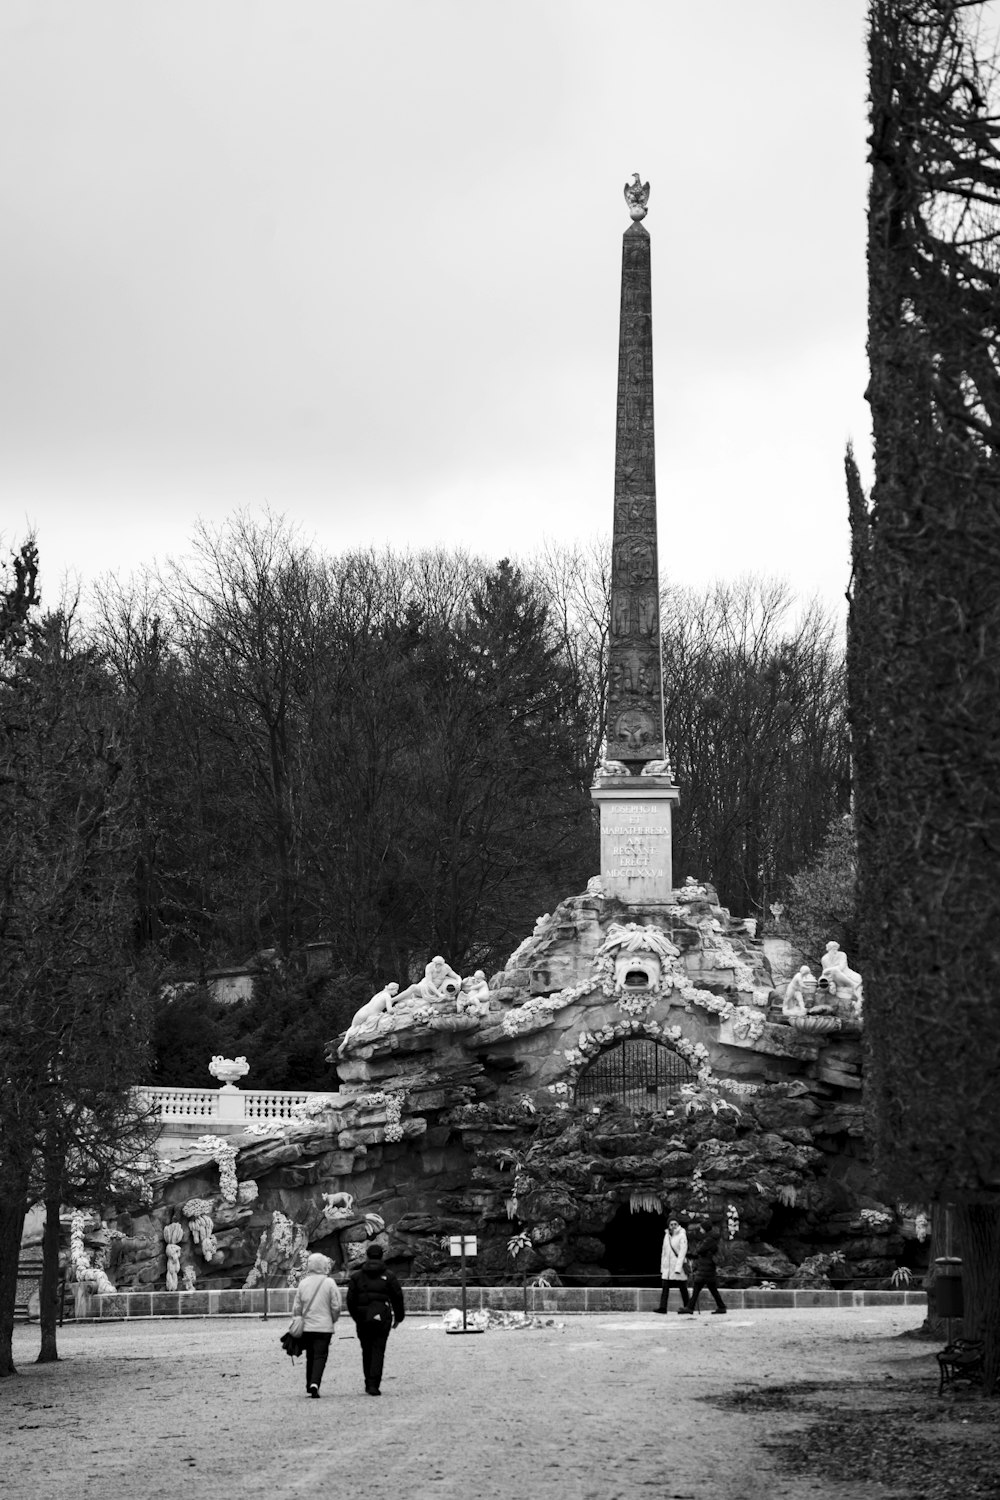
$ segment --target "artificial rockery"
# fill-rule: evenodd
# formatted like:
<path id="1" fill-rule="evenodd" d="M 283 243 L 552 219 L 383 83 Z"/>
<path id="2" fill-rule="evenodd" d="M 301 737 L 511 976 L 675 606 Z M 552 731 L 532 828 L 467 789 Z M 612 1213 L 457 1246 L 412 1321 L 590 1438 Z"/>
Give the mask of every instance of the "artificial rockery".
<path id="1" fill-rule="evenodd" d="M 453 1280 L 447 1235 L 474 1232 L 480 1246 L 473 1273 L 480 1281 L 503 1281 L 546 1268 L 570 1283 L 607 1283 L 609 1231 L 627 1215 L 715 1214 L 725 1228 L 721 1273 L 730 1284 L 879 1285 L 905 1262 L 918 1263 L 924 1220 L 912 1211 L 869 1198 L 860 1097 L 860 987 L 836 950 L 821 979 L 803 969 L 786 991 L 777 991 L 752 924 L 732 919 L 709 888 L 689 880 L 665 905 L 624 907 L 595 881 L 545 916 L 488 984 L 481 972 L 464 981 L 440 958 L 404 991 L 390 984 L 360 1011 L 336 1050 L 340 1090 L 311 1099 L 292 1124 L 259 1124 L 241 1137 L 204 1138 L 151 1182 L 152 1201 L 118 1218 L 108 1265 L 117 1287 L 258 1286 L 296 1280 L 307 1252 L 322 1251 L 344 1270 L 376 1235 L 393 1269 L 416 1284 Z M 612 1087 L 622 1056 L 638 1042 L 663 1062 L 642 1095 Z"/>

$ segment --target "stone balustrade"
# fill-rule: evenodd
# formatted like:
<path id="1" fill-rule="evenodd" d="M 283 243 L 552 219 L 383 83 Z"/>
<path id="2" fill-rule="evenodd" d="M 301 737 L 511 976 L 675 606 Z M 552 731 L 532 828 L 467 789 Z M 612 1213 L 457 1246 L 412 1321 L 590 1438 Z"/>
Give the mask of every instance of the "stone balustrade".
<path id="1" fill-rule="evenodd" d="M 155 1106 L 157 1117 L 162 1120 L 184 1120 L 199 1121 L 219 1118 L 219 1092 L 218 1088 L 202 1089 L 186 1087 L 159 1087 L 142 1089 L 138 1091 Z"/>
<path id="2" fill-rule="evenodd" d="M 141 1093 L 154 1104 L 158 1118 L 165 1122 L 203 1122 L 250 1123 L 255 1121 L 292 1119 L 294 1107 L 308 1100 L 314 1091 L 271 1090 L 238 1090 L 227 1092 L 217 1089 L 154 1086 L 142 1089 Z"/>
<path id="3" fill-rule="evenodd" d="M 201 1135 L 236 1136 L 255 1124 L 279 1124 L 292 1120 L 295 1106 L 307 1101 L 315 1091 L 263 1089 L 242 1090 L 231 1086 L 218 1088 L 166 1087 L 149 1086 L 136 1091 L 152 1104 L 159 1124 L 155 1146 L 160 1158 L 170 1159 L 184 1154 Z"/>

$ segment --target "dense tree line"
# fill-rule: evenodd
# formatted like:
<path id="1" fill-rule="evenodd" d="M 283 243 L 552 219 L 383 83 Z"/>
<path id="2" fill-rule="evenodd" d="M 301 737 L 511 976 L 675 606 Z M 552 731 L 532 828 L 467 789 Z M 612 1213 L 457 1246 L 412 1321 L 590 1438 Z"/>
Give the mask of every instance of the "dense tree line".
<path id="1" fill-rule="evenodd" d="M 987 1385 L 1000 1383 L 1000 1134 L 995 1098 L 1000 1055 L 1000 952 L 995 935 L 1000 916 L 1000 462 L 1000 106 L 994 64 L 979 57 L 976 27 L 985 7 L 952 0 L 872 0 L 869 11 L 872 172 L 869 217 L 869 389 L 875 441 L 875 483 L 869 506 L 849 455 L 848 484 L 854 543 L 854 572 L 849 637 L 850 708 L 856 757 L 859 914 L 871 1059 L 867 1078 L 879 1168 L 887 1185 L 901 1196 L 956 1205 L 966 1285 L 967 1331 L 985 1337 Z"/>
<path id="2" fill-rule="evenodd" d="M 256 523 L 238 515 L 218 532 L 201 531 L 191 560 L 125 586 L 105 579 L 83 630 L 74 612 L 40 615 L 33 549 L 4 596 L 4 844 L 3 1023 L 17 1044 L 5 1053 L 0 1232 L 13 1247 L 26 1201 L 73 1202 L 141 1148 L 127 1089 L 140 1080 L 201 1084 L 212 1053 L 246 1053 L 261 1085 L 313 1088 L 331 1082 L 323 1047 L 375 987 L 416 974 L 437 950 L 462 969 L 498 967 L 544 911 L 598 870 L 597 824 L 588 791 L 601 756 L 609 615 L 607 546 L 552 548 L 528 562 L 491 564 L 459 553 L 320 555 L 274 517 Z M 664 593 L 667 722 L 685 792 L 678 832 L 681 864 L 712 879 L 737 910 L 757 913 L 820 842 L 828 811 L 844 796 L 838 654 L 830 630 L 813 611 L 795 618 L 784 590 L 750 581 L 702 596 Z M 256 956 L 261 966 L 253 1000 L 223 1007 L 205 989 L 210 970 Z M 307 974 L 302 949 L 315 940 L 329 944 L 330 973 Z M 76 1040 L 72 1078 L 61 1039 L 68 1026 Z M 98 1111 L 108 1130 L 98 1152 L 92 1123 Z"/>
<path id="3" fill-rule="evenodd" d="M 332 1035 L 371 988 L 416 975 L 438 950 L 459 967 L 495 969 L 544 911 L 599 869 L 596 822 L 588 791 L 601 755 L 609 625 L 609 563 L 605 544 L 546 549 L 533 560 L 492 565 L 460 553 L 354 553 L 331 559 L 301 544 L 282 520 L 235 517 L 217 533 L 200 532 L 191 561 L 128 588 L 105 584 L 93 642 L 127 705 L 136 801 L 135 941 L 173 966 L 175 977 L 204 979 L 213 967 L 273 950 L 267 997 L 224 1013 L 200 1003 L 198 1032 L 218 1050 L 248 1051 L 272 1087 L 325 1083 L 320 1030 Z M 663 597 L 666 728 L 683 790 L 676 835 L 677 867 L 714 880 L 724 904 L 760 917 L 818 845 L 848 796 L 842 659 L 831 623 L 814 606 L 798 611 L 784 586 L 750 579 L 699 594 L 668 588 Z M 173 990 L 157 1021 L 159 1077 L 194 1083 L 190 992 L 182 1004 Z M 268 1019 L 278 1003 L 312 1018 L 313 1063 L 281 1043 Z M 298 960 L 305 942 L 329 942 L 333 978 L 307 983 Z"/>
<path id="4" fill-rule="evenodd" d="M 258 527 L 238 518 L 217 536 L 201 534 L 195 564 L 139 589 L 106 591 L 95 641 L 130 706 L 142 847 L 137 867 L 136 936 L 181 966 L 205 972 L 215 964 L 272 947 L 286 960 L 313 939 L 331 942 L 336 972 L 382 981 L 402 975 L 440 949 L 457 965 L 490 966 L 516 944 L 543 905 L 593 872 L 596 847 L 580 747 L 582 707 L 539 586 L 508 561 L 493 566 L 459 555 L 352 554 L 332 561 L 303 548 L 278 520 Z"/>

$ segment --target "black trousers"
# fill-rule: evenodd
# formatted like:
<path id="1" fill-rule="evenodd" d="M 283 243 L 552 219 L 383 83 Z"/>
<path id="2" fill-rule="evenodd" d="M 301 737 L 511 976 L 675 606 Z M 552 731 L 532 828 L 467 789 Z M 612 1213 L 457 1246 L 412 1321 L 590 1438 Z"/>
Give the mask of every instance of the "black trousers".
<path id="1" fill-rule="evenodd" d="M 666 1313 L 668 1304 L 670 1287 L 678 1287 L 683 1307 L 687 1307 L 689 1303 L 689 1294 L 686 1280 L 682 1279 L 661 1280 L 661 1296 L 658 1310 Z"/>
<path id="2" fill-rule="evenodd" d="M 307 1389 L 313 1384 L 320 1387 L 327 1362 L 331 1340 L 333 1335 L 329 1332 L 303 1332 L 302 1339 L 305 1355 L 306 1373 L 305 1377 Z"/>
<path id="3" fill-rule="evenodd" d="M 718 1309 L 725 1310 L 725 1305 L 718 1290 L 716 1270 L 714 1268 L 709 1271 L 695 1271 L 694 1277 L 691 1289 L 691 1308 L 695 1311 L 702 1290 L 708 1289 Z"/>
<path id="4" fill-rule="evenodd" d="M 379 1389 L 382 1376 L 385 1351 L 388 1338 L 388 1329 L 383 1330 L 373 1324 L 357 1324 L 357 1334 L 361 1345 L 365 1388 Z"/>

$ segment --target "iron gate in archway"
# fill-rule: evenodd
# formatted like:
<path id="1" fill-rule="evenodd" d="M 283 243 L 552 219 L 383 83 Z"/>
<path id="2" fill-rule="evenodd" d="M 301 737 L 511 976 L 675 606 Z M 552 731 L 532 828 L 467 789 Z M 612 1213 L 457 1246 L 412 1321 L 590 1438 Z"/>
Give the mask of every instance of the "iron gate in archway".
<path id="1" fill-rule="evenodd" d="M 694 1079 L 697 1075 L 680 1056 L 666 1044 L 648 1039 L 631 1038 L 610 1047 L 590 1063 L 578 1079 L 575 1095 L 576 1103 L 584 1105 L 603 1098 L 615 1099 L 633 1112 L 663 1110 L 678 1091 L 681 1085 Z"/>

